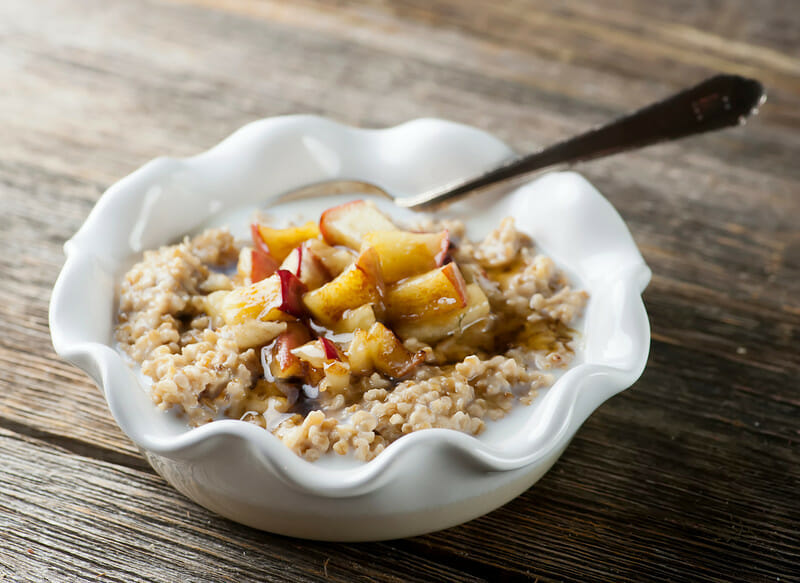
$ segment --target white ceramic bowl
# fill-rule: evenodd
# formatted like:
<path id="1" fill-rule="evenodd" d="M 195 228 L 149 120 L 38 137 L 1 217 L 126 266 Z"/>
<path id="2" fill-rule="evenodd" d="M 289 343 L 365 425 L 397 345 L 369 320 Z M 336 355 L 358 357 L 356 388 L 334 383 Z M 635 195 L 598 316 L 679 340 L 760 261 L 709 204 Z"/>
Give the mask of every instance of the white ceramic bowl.
<path id="1" fill-rule="evenodd" d="M 583 323 L 583 344 L 574 365 L 530 406 L 520 406 L 477 438 L 451 430 L 431 429 L 404 436 L 367 464 L 333 455 L 312 464 L 297 457 L 274 436 L 252 424 L 228 419 L 192 429 L 154 407 L 136 375 L 114 348 L 115 284 L 140 251 L 171 242 L 207 224 L 241 220 L 242 209 L 264 208 L 278 194 L 320 180 L 339 177 L 375 182 L 394 194 L 411 194 L 478 172 L 510 156 L 510 149 L 492 136 L 470 127 L 433 119 L 422 119 L 384 130 L 355 129 L 313 116 L 288 116 L 252 122 L 209 151 L 188 159 L 156 159 L 117 183 L 104 194 L 78 233 L 65 246 L 67 259 L 53 291 L 49 318 L 55 351 L 87 372 L 104 392 L 113 417 L 161 475 L 192 500 L 228 518 L 264 530 L 305 538 L 345 541 L 385 539 L 415 535 L 455 525 L 495 509 L 530 487 L 551 467 L 587 416 L 605 400 L 634 383 L 645 367 L 649 346 L 649 324 L 640 295 L 651 275 L 621 218 L 603 196 L 578 174 L 553 172 L 496 200 L 484 194 L 451 206 L 446 213 L 466 220 L 472 238 L 480 237 L 508 214 L 591 295 Z M 329 198 L 281 207 L 281 213 L 313 214 L 338 201 Z M 381 207 L 405 219 L 409 214 L 382 200 Z"/>

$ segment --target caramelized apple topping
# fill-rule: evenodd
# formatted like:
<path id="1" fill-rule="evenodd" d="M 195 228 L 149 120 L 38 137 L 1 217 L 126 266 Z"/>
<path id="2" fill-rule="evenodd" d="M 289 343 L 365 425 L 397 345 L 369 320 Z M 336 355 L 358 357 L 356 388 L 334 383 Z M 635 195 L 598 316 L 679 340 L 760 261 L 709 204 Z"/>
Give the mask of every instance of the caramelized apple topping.
<path id="1" fill-rule="evenodd" d="M 503 350 L 503 346 L 527 344 L 516 336 L 539 324 L 522 324 L 506 319 L 499 325 L 491 302 L 497 302 L 498 290 L 513 276 L 505 273 L 491 280 L 481 264 L 467 260 L 463 273 L 458 263 L 460 241 L 455 245 L 446 229 L 417 233 L 400 229 L 372 203 L 363 200 L 346 203 L 324 211 L 319 221 L 281 229 L 256 223 L 251 228 L 253 247 L 242 249 L 232 290 L 215 291 L 206 297 L 205 309 L 213 324 L 233 327 L 240 347 L 259 347 L 263 377 L 259 383 L 271 383 L 287 395 L 301 396 L 295 408 L 309 412 L 318 399 L 326 399 L 325 408 L 334 410 L 357 397 L 358 388 L 384 382 L 391 386 L 411 376 L 437 348 L 438 365 L 450 366 L 466 356 L 452 346 L 471 346 L 475 350 Z M 519 249 L 508 246 L 496 250 L 505 262 L 513 262 Z"/>
<path id="2" fill-rule="evenodd" d="M 250 348 L 263 338 L 260 354 L 265 381 L 298 384 L 312 394 L 346 392 L 354 377 L 366 377 L 377 373 L 394 381 L 409 376 L 425 359 L 425 351 L 407 349 L 403 342 L 412 338 L 425 342 L 442 339 L 490 315 L 488 299 L 477 283 L 467 283 L 449 253 L 452 246 L 448 232 L 412 232 L 399 229 L 374 203 L 361 200 L 338 205 L 323 212 L 319 221 L 281 229 L 257 223 L 250 226 L 253 245 L 242 250 L 234 281 L 239 285 L 232 290 L 212 293 L 206 299 L 206 310 L 214 323 L 240 327 L 241 344 Z"/>

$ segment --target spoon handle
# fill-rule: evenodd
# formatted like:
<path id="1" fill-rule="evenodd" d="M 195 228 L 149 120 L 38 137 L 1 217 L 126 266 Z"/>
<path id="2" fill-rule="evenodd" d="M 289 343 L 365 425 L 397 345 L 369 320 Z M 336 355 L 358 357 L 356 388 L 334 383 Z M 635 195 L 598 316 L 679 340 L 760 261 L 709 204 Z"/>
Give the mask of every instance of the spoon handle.
<path id="1" fill-rule="evenodd" d="M 571 163 L 598 158 L 625 151 L 744 123 L 746 117 L 755 112 L 765 98 L 764 87 L 757 81 L 734 75 L 716 75 L 699 84 L 616 120 L 531 154 L 515 158 L 478 176 L 395 202 L 410 207 L 431 205 L 499 182 L 557 164 Z"/>

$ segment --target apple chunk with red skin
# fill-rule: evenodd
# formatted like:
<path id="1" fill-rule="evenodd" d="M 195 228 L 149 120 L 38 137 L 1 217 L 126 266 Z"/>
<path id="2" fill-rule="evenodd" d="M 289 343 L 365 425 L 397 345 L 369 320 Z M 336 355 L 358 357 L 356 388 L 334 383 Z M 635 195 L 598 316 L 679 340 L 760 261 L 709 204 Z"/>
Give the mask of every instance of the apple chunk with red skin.
<path id="1" fill-rule="evenodd" d="M 333 328 L 347 310 L 355 309 L 365 304 L 371 304 L 374 308 L 381 310 L 383 306 L 384 284 L 378 256 L 374 249 L 368 248 L 362 251 L 354 263 L 333 280 L 322 286 L 305 294 L 302 299 L 304 304 L 315 320 L 327 327 Z"/>
<path id="2" fill-rule="evenodd" d="M 397 228 L 377 207 L 372 201 L 356 200 L 330 208 L 322 213 L 319 224 L 319 230 L 326 242 L 332 245 L 342 245 L 355 249 L 359 249 L 363 238 L 366 233 L 377 230 L 384 231 L 396 230 Z"/>
<path id="3" fill-rule="evenodd" d="M 256 283 L 268 277 L 277 271 L 278 267 L 277 261 L 257 248 L 251 249 L 251 265 L 250 276 L 251 282 Z"/>
<path id="4" fill-rule="evenodd" d="M 258 224 L 254 224 L 259 238 L 268 252 L 276 261 L 281 262 L 288 256 L 290 252 L 304 241 L 315 238 L 319 236 L 319 230 L 317 225 L 314 221 L 310 221 L 301 226 L 278 229 Z M 256 236 L 254 233 L 254 241 Z"/>
<path id="5" fill-rule="evenodd" d="M 260 281 L 273 274 L 279 267 L 279 262 L 271 255 L 258 230 L 258 225 L 254 223 L 251 226 L 251 236 L 254 246 L 246 258 L 249 262 L 244 260 L 244 266 L 240 258 L 239 271 L 244 275 L 248 275 L 252 283 Z"/>
<path id="6" fill-rule="evenodd" d="M 300 378 L 305 375 L 305 366 L 302 360 L 295 355 L 291 351 L 309 341 L 311 336 L 305 325 L 295 322 L 291 322 L 286 325 L 287 329 L 283 332 L 270 344 L 261 348 L 261 356 L 265 379 L 272 381 L 277 379 Z"/>
<path id="7" fill-rule="evenodd" d="M 449 246 L 449 236 L 446 230 L 436 233 L 417 233 L 396 230 L 388 231 L 376 231 L 367 232 L 362 239 L 362 248 L 369 246 L 373 247 L 379 255 L 384 278 L 387 283 L 392 283 L 402 279 L 423 273 L 442 265 L 446 256 Z"/>
<path id="8" fill-rule="evenodd" d="M 348 388 L 350 384 L 350 366 L 342 360 L 340 351 L 332 341 L 324 336 L 320 336 L 316 340 L 308 342 L 292 350 L 292 354 L 304 362 L 306 369 L 304 383 L 311 385 L 317 385 L 321 393 L 325 392 L 338 393 Z"/>
<path id="9" fill-rule="evenodd" d="M 342 360 L 341 355 L 338 348 L 333 341 L 323 336 L 319 336 L 319 340 L 324 352 L 326 359 L 331 360 Z"/>
<path id="10" fill-rule="evenodd" d="M 254 247 L 244 247 L 240 253 L 237 269 L 239 281 L 248 281 L 252 283 L 260 281 L 273 274 L 279 267 L 279 262 L 274 259 L 269 253 L 266 246 L 261 239 L 257 229 L 257 225 L 253 224 L 251 227 L 251 233 Z"/>
<path id="11" fill-rule="evenodd" d="M 409 278 L 387 288 L 386 295 L 386 316 L 388 321 L 395 322 L 422 320 L 457 310 L 466 306 L 467 300 L 466 283 L 455 262 L 443 266 L 417 276 Z"/>
<path id="12" fill-rule="evenodd" d="M 227 293 L 220 301 L 219 311 L 227 324 L 238 324 L 251 319 L 256 319 L 264 321 L 279 320 L 290 320 L 304 316 L 302 297 L 306 290 L 305 285 L 291 272 L 279 269 L 276 273 L 265 279 L 247 286 L 235 289 Z"/>
<path id="13" fill-rule="evenodd" d="M 299 346 L 292 349 L 292 354 L 296 356 L 313 368 L 322 369 L 326 363 L 334 361 L 341 361 L 341 355 L 334 342 L 324 336 L 320 336 L 313 340 L 310 340 Z"/>
<path id="14" fill-rule="evenodd" d="M 289 253 L 289 254 L 279 268 L 292 272 L 310 290 L 320 287 L 331 279 L 331 275 L 319 257 L 308 244 L 308 242 L 304 242 Z"/>

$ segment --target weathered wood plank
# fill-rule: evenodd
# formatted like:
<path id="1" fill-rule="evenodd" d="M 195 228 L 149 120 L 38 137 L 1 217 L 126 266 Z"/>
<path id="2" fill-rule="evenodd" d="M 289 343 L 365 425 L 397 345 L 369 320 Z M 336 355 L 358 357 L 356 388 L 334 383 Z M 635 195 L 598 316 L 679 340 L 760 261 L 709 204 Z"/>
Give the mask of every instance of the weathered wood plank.
<path id="1" fill-rule="evenodd" d="M 171 582 L 178 581 L 367 581 L 379 579 L 390 581 L 479 581 L 470 574 L 386 544 L 358 545 L 336 545 L 304 542 L 263 533 L 217 518 L 174 492 L 158 476 L 88 458 L 0 429 L 0 456 L 3 460 L 3 470 L 0 474 L 0 526 L 4 535 L 0 550 L 0 575 L 13 581 L 80 580 Z M 30 460 L 36 460 L 37 471 L 32 473 Z"/>
<path id="2" fill-rule="evenodd" d="M 230 0 L 140 0 L 128 3 L 8 0 L 0 4 L 0 85 L 0 123 L 4 129 L 0 147 L 0 401 L 0 529 L 11 536 L 0 545 L 0 573 L 13 580 L 104 578 L 111 580 L 317 580 L 348 580 L 491 580 L 536 577 L 542 580 L 790 580 L 798 577 L 798 395 L 800 307 L 800 164 L 800 12 L 788 2 L 587 0 L 488 3 L 406 0 L 390 3 Z M 624 216 L 656 276 L 646 294 L 654 341 L 648 370 L 633 389 L 605 404 L 586 424 L 555 469 L 536 487 L 503 509 L 463 527 L 415 539 L 368 545 L 326 545 L 273 537 L 217 519 L 178 496 L 155 476 L 111 420 L 100 394 L 83 375 L 53 355 L 46 326 L 48 294 L 62 261 L 61 244 L 77 229 L 104 188 L 155 155 L 190 155 L 212 145 L 244 123 L 263 116 L 302 112 L 322 113 L 356 125 L 386 126 L 424 115 L 441 116 L 487 128 L 520 150 L 533 149 L 660 97 L 719 69 L 757 76 L 769 86 L 770 102 L 749 126 L 590 164 L 582 169 Z"/>

